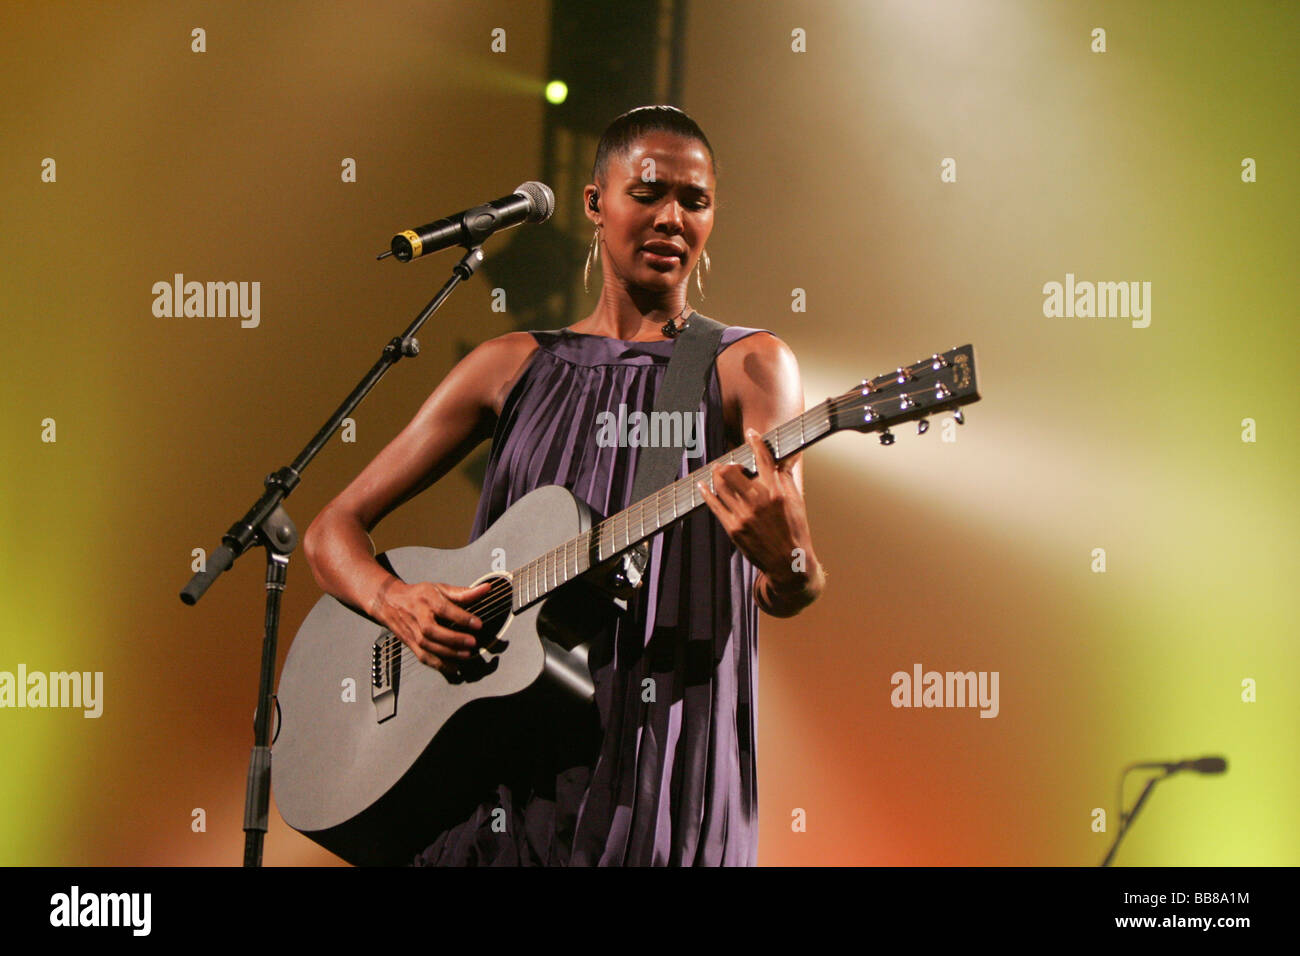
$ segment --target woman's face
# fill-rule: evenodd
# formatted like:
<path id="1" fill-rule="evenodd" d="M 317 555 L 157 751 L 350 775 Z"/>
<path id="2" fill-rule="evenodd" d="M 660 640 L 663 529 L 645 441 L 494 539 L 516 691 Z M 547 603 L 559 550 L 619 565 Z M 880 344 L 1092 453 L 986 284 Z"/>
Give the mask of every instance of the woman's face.
<path id="1" fill-rule="evenodd" d="M 687 280 L 713 228 L 715 179 L 708 153 L 702 143 L 671 133 L 654 132 L 635 141 L 626 155 L 611 158 L 606 167 L 606 184 L 598 196 L 599 210 L 593 213 L 588 200 L 586 211 L 588 218 L 601 225 L 602 253 L 607 268 L 626 284 L 654 291 L 669 291 Z M 597 189 L 589 185 L 585 191 L 587 200 Z"/>

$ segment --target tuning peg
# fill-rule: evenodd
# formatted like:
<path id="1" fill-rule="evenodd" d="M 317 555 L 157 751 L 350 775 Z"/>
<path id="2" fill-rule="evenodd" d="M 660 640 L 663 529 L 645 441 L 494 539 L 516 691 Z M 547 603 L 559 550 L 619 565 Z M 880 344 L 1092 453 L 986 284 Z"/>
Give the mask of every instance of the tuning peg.
<path id="1" fill-rule="evenodd" d="M 917 435 L 925 434 L 929 428 L 929 423 L 928 419 L 922 418 L 917 421 Z"/>
<path id="2" fill-rule="evenodd" d="M 959 408 L 953 410 L 954 418 L 958 425 L 964 424 L 964 416 L 963 411 Z"/>
<path id="3" fill-rule="evenodd" d="M 887 428 L 880 433 L 879 438 L 881 444 L 886 446 L 894 444 L 895 440 L 895 436 Z"/>

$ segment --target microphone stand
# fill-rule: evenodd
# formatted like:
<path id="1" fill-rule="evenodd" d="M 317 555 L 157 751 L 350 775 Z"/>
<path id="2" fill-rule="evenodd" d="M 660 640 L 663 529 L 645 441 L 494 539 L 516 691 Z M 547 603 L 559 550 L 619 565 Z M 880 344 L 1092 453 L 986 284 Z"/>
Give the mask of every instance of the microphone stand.
<path id="1" fill-rule="evenodd" d="M 262 658 L 254 723 L 254 740 L 246 779 L 244 867 L 260 867 L 268 820 L 271 773 L 271 707 L 274 701 L 272 688 L 277 651 L 280 602 L 285 587 L 288 559 L 298 542 L 297 530 L 281 503 L 299 483 L 303 471 L 341 424 L 394 364 L 402 358 L 418 356 L 419 344 L 414 335 L 460 282 L 470 278 L 484 259 L 479 236 L 473 236 L 467 252 L 454 267 L 452 275 L 402 334 L 388 341 L 380 358 L 290 465 L 282 467 L 264 479 L 266 490 L 245 515 L 230 527 L 202 570 L 194 575 L 179 595 L 186 605 L 195 605 L 220 574 L 229 569 L 242 554 L 253 546 L 266 548 L 266 594 Z"/>
<path id="2" fill-rule="evenodd" d="M 1120 808 L 1121 814 L 1121 824 L 1114 841 L 1106 857 L 1100 865 L 1102 867 L 1109 867 L 1116 853 L 1121 840 L 1131 826 L 1137 814 L 1143 805 L 1156 783 L 1170 776 L 1173 771 L 1167 768 L 1163 774 L 1153 777 L 1148 781 L 1130 813 L 1124 814 L 1122 808 L 1122 792 L 1123 788 L 1122 779 L 1120 788 L 1121 796 Z"/>

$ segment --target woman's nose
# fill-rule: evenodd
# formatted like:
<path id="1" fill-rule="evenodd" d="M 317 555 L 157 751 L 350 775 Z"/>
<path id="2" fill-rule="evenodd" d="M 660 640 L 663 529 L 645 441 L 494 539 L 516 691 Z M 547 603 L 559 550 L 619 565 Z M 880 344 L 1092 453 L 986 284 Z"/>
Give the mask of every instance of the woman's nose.
<path id="1" fill-rule="evenodd" d="M 659 214 L 656 219 L 656 225 L 663 225 L 673 227 L 680 232 L 682 228 L 682 224 L 681 205 L 675 200 L 671 200 L 662 206 Z"/>

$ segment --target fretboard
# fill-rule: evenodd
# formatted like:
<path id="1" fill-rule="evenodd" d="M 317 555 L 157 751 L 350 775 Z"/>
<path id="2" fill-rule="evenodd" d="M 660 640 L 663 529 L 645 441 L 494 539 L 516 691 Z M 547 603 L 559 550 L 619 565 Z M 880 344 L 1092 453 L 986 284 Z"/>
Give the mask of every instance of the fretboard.
<path id="1" fill-rule="evenodd" d="M 556 589 L 591 569 L 612 559 L 698 508 L 704 503 L 696 482 L 714 490 L 711 471 L 715 464 L 738 463 L 751 472 L 756 470 L 753 450 L 747 442 L 692 472 L 511 572 L 514 585 L 513 607 L 516 612 L 542 599 Z M 831 433 L 830 398 L 795 418 L 766 433 L 762 438 L 778 463 Z"/>

